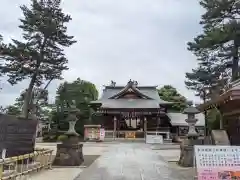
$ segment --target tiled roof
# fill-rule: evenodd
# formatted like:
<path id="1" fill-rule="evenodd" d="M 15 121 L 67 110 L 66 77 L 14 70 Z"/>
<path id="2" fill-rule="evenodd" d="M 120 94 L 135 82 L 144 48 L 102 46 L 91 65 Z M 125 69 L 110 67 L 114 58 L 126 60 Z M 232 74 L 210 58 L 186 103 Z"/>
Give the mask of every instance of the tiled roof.
<path id="1" fill-rule="evenodd" d="M 130 80 L 127 84 L 126 86 L 106 86 L 100 99 L 96 101 L 91 102 L 92 104 L 95 103 L 101 103 L 101 108 L 126 109 L 153 109 L 160 108 L 160 104 L 171 104 L 171 102 L 163 101 L 165 100 L 160 99 L 159 94 L 158 96 L 157 86 L 139 86 L 133 81 Z M 137 99 L 133 98 L 132 99 L 128 98 L 119 98 L 124 94 L 129 92 L 130 91 L 141 97 L 141 98 Z"/>
<path id="2" fill-rule="evenodd" d="M 169 116 L 170 122 L 173 126 L 188 126 L 188 124 L 185 120 L 187 119 L 187 115 L 186 114 L 178 113 L 167 113 L 168 118 Z M 196 114 L 195 116 L 198 120 L 196 124 L 196 126 L 205 126 L 205 118 L 203 113 L 198 113 L 200 114 Z"/>
<path id="3" fill-rule="evenodd" d="M 157 90 L 155 86 L 153 87 L 140 87 L 142 86 L 136 88 L 141 92 L 141 93 L 146 95 L 155 100 L 161 104 L 168 104 L 170 103 L 161 99 L 160 98 L 158 94 Z M 122 89 L 118 87 L 112 88 L 110 88 L 106 87 L 103 91 L 102 97 L 98 100 L 104 100 L 108 99 L 116 94 L 120 91 L 122 90 Z"/>
<path id="4" fill-rule="evenodd" d="M 145 96 L 150 98 L 148 99 L 112 99 L 110 98 L 122 91 L 125 87 L 120 86 L 122 87 L 117 86 L 115 87 L 107 86 L 103 91 L 102 97 L 99 100 L 91 102 L 94 103 L 100 103 L 103 105 L 100 107 L 104 108 L 108 108 L 131 109 L 139 109 L 150 108 L 148 109 L 155 108 L 153 109 L 161 107 L 158 105 L 163 104 L 170 104 L 170 102 L 165 101 L 161 99 L 160 98 L 157 91 L 156 86 L 152 86 L 134 87 L 137 91 L 144 95 Z"/>
<path id="5" fill-rule="evenodd" d="M 159 103 L 155 100 L 137 99 L 110 99 L 108 100 L 103 100 L 101 101 L 102 105 L 101 107 L 104 108 L 108 108 L 131 109 L 142 109 L 147 108 L 152 109 L 159 108 Z"/>

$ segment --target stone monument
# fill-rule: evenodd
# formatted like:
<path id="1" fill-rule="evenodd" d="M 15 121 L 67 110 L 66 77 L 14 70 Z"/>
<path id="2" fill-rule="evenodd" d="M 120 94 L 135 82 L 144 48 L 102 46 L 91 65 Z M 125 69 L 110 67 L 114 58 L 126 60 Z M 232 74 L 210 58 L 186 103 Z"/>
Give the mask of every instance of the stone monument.
<path id="1" fill-rule="evenodd" d="M 67 132 L 65 134 L 68 138 L 61 143 L 62 144 L 57 144 L 57 151 L 56 156 L 54 160 L 53 165 L 58 166 L 78 166 L 82 164 L 84 160 L 82 150 L 83 144 L 79 143 L 79 135 L 75 130 L 75 125 L 78 120 L 77 115 L 80 111 L 76 108 L 75 104 L 73 104 L 69 107 L 68 108 L 68 114 L 67 119 L 69 123 L 69 128 Z"/>
<path id="2" fill-rule="evenodd" d="M 212 130 L 211 132 L 211 136 L 212 144 L 215 145 L 230 145 L 230 142 L 226 131 L 224 130 Z"/>
<path id="3" fill-rule="evenodd" d="M 194 157 L 194 145 L 198 145 L 202 144 L 202 140 L 198 139 L 198 134 L 196 131 L 195 123 L 199 120 L 195 118 L 196 113 L 197 114 L 201 112 L 197 109 L 197 108 L 193 106 L 192 102 L 188 102 L 188 107 L 184 109 L 183 114 L 187 114 L 187 119 L 185 120 L 188 124 L 188 128 L 189 127 L 186 139 L 183 140 L 180 146 L 180 150 L 181 150 L 180 154 L 180 158 L 178 162 L 179 165 L 185 167 L 193 167 Z"/>
<path id="4" fill-rule="evenodd" d="M 37 124 L 38 124 L 37 120 L 28 118 L 29 119 L 14 116 L 12 115 L 0 114 L 0 154 L 5 148 L 6 152 L 6 157 L 18 156 L 21 155 L 31 153 L 34 151 L 36 135 Z"/>

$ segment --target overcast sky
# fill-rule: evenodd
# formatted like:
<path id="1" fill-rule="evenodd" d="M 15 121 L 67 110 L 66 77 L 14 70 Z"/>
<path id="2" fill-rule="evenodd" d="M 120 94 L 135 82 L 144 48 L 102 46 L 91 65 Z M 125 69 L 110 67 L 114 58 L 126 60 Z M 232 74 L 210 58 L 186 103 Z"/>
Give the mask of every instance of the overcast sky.
<path id="1" fill-rule="evenodd" d="M 74 80 L 78 77 L 93 82 L 101 92 L 103 84 L 108 85 L 112 79 L 121 85 L 125 85 L 129 79 L 136 80 L 141 85 L 156 85 L 161 86 L 166 84 L 170 84 L 177 88 L 181 94 L 191 100 L 198 101 L 193 92 L 186 89 L 184 84 L 185 72 L 189 71 L 196 66 L 195 57 L 187 49 L 186 43 L 194 38 L 197 34 L 201 32 L 201 28 L 198 23 L 202 12 L 197 0 L 64 0 L 62 6 L 65 12 L 70 14 L 73 19 L 68 26 L 70 35 L 74 35 L 78 42 L 74 45 L 66 50 L 70 70 L 64 73 L 65 80 Z M 19 19 L 22 15 L 18 5 L 29 3 L 29 0 L 1 0 L 0 20 L 0 32 L 4 37 L 5 42 L 9 42 L 11 38 L 20 38 L 21 32 L 18 27 L 19 23 Z M 27 86 L 26 82 L 13 87 L 2 81 L 3 90 L 0 95 L 2 105 L 12 104 L 21 91 Z M 49 88 L 52 98 L 59 83 L 54 81 Z"/>

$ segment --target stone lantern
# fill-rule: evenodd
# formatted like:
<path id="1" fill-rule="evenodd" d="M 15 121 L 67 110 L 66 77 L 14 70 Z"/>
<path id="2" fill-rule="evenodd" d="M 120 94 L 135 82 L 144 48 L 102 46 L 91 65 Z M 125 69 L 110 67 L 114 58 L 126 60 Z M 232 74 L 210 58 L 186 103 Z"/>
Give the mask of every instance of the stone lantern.
<path id="1" fill-rule="evenodd" d="M 74 103 L 69 107 L 67 107 L 65 112 L 67 112 L 68 116 L 67 115 L 67 120 L 69 124 L 69 128 L 67 132 L 64 134 L 68 137 L 67 138 L 63 140 L 61 144 L 57 144 L 57 151 L 56 156 L 54 160 L 53 165 L 60 166 L 77 166 L 81 165 L 84 160 L 82 150 L 83 144 L 79 143 L 79 135 L 75 130 L 75 125 L 78 120 L 77 116 L 80 112 L 76 107 Z"/>
<path id="2" fill-rule="evenodd" d="M 77 114 L 81 113 L 80 112 L 80 110 L 76 108 L 75 104 L 74 104 L 69 107 L 67 111 L 68 115 L 66 120 L 67 120 L 69 124 L 69 128 L 67 132 L 65 134 L 69 136 L 79 136 L 79 134 L 75 131 L 75 127 L 77 120 L 78 122 Z"/>
<path id="3" fill-rule="evenodd" d="M 193 107 L 193 104 L 190 100 L 188 103 L 188 107 L 184 109 L 183 114 L 186 114 L 187 115 L 187 119 L 185 120 L 188 124 L 189 129 L 188 130 L 187 137 L 190 139 L 196 139 L 198 137 L 198 133 L 196 131 L 196 126 L 195 128 L 196 122 L 199 120 L 197 119 L 196 119 L 195 115 L 201 112 L 195 107 Z"/>
<path id="4" fill-rule="evenodd" d="M 196 129 L 195 125 L 198 120 L 195 116 L 197 114 L 201 112 L 197 109 L 197 108 L 193 106 L 193 103 L 189 101 L 188 103 L 188 107 L 184 109 L 183 114 L 185 114 L 187 115 L 187 119 L 185 120 L 188 124 L 189 130 L 188 128 L 187 138 L 183 140 L 180 146 L 180 158 L 178 162 L 179 165 L 185 167 L 193 167 L 194 161 L 194 145 L 201 145 L 202 143 L 198 138 L 199 135 L 198 134 L 196 131 Z"/>

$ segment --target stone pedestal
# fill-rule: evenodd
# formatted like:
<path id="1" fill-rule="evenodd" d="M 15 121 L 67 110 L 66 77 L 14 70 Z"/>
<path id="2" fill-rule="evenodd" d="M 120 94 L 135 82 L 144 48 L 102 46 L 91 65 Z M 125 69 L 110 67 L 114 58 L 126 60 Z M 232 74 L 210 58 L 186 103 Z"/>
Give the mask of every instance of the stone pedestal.
<path id="1" fill-rule="evenodd" d="M 193 160 L 194 154 L 194 150 L 193 146 L 189 144 L 188 140 L 189 139 L 185 140 L 181 143 L 180 148 L 181 152 L 180 157 L 178 164 L 184 167 L 193 167 L 194 158 Z"/>
<path id="2" fill-rule="evenodd" d="M 201 145 L 203 144 L 203 140 L 199 139 L 186 139 L 181 143 L 180 148 L 180 158 L 178 162 L 179 165 L 183 167 L 193 167 L 194 165 L 194 145 Z"/>
<path id="3" fill-rule="evenodd" d="M 82 149 L 83 148 L 83 144 L 78 143 L 76 139 L 74 137 L 68 139 L 61 144 L 57 144 L 57 151 L 56 156 L 54 160 L 53 165 L 58 166 L 80 166 L 83 162 L 84 161 Z"/>

